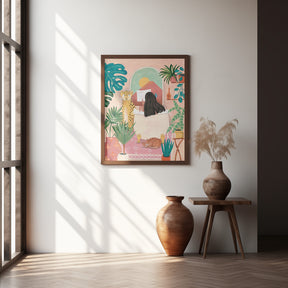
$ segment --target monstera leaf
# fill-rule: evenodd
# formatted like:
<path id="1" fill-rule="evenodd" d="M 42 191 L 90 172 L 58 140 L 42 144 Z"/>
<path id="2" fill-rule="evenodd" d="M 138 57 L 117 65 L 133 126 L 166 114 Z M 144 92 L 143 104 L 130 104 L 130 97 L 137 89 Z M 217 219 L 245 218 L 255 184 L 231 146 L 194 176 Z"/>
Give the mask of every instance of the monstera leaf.
<path id="1" fill-rule="evenodd" d="M 105 108 L 106 106 L 107 108 L 112 100 L 113 94 L 114 93 L 105 91 Z"/>
<path id="2" fill-rule="evenodd" d="M 121 90 L 127 81 L 127 78 L 122 75 L 127 75 L 127 71 L 125 69 L 124 65 L 111 63 L 107 64 L 105 62 L 105 93 L 106 95 L 108 91 L 114 93 Z"/>

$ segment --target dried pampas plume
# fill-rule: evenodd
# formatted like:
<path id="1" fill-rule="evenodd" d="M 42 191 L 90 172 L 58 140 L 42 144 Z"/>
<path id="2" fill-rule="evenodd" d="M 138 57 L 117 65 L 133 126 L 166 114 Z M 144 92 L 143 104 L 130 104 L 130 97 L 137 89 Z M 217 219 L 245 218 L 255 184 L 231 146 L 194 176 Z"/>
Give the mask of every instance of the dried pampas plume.
<path id="1" fill-rule="evenodd" d="M 223 158 L 227 159 L 227 155 L 231 155 L 230 149 L 235 149 L 235 142 L 233 136 L 233 130 L 235 130 L 238 123 L 238 119 L 232 119 L 234 120 L 227 122 L 222 128 L 221 127 L 217 133 L 216 128 L 216 124 L 212 121 L 208 119 L 201 117 L 200 121 L 201 123 L 199 128 L 194 134 L 193 140 L 195 144 L 195 153 L 200 157 L 202 152 L 206 152 L 212 159 L 214 161 L 219 161 Z"/>

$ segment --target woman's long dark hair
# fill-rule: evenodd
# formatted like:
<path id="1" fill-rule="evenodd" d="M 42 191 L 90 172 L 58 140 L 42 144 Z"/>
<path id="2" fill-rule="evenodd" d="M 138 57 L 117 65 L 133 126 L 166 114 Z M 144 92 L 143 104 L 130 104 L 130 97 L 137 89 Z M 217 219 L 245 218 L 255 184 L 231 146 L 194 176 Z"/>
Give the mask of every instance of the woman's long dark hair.
<path id="1" fill-rule="evenodd" d="M 144 112 L 145 117 L 152 115 L 154 115 L 161 112 L 165 111 L 165 107 L 159 103 L 157 101 L 155 95 L 151 92 L 147 92 L 145 95 Z"/>

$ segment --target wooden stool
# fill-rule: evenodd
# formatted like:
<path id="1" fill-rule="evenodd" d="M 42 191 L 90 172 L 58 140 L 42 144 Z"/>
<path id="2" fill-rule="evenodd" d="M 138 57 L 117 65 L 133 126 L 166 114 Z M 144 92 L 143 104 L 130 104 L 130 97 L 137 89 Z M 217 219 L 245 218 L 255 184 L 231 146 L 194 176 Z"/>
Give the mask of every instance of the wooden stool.
<path id="1" fill-rule="evenodd" d="M 179 156 L 180 161 L 182 161 L 180 150 L 180 146 L 184 139 L 185 138 L 173 138 L 175 145 L 176 149 L 175 156 L 175 162 L 177 159 L 177 153 Z"/>
<path id="2" fill-rule="evenodd" d="M 251 205 L 251 201 L 244 198 L 228 198 L 225 200 L 210 200 L 209 198 L 195 197 L 189 197 L 189 200 L 195 205 L 208 205 L 206 215 L 202 232 L 201 240 L 199 250 L 199 254 L 201 254 L 203 243 L 204 243 L 204 247 L 203 258 L 206 258 L 206 254 L 213 224 L 214 216 L 217 211 L 225 211 L 228 213 L 232 236 L 234 244 L 235 252 L 238 253 L 236 238 L 240 248 L 243 260 L 245 258 L 239 230 L 235 213 L 234 209 L 234 205 Z M 204 242 L 205 237 L 205 244 Z"/>

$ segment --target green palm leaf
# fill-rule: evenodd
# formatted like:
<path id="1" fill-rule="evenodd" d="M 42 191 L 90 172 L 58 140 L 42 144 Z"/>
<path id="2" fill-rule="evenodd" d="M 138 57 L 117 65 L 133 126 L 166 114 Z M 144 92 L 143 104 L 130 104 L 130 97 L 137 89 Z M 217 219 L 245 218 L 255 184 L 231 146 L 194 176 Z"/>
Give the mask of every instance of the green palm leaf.
<path id="1" fill-rule="evenodd" d="M 159 74 L 162 79 L 163 77 L 163 80 L 167 83 L 169 83 L 170 79 L 173 77 L 177 78 L 176 77 L 176 72 L 180 66 L 178 65 L 174 65 L 174 67 L 171 63 L 170 66 L 164 65 L 164 67 L 160 69 L 160 70 Z"/>
<path id="2" fill-rule="evenodd" d="M 106 114 L 105 123 L 104 122 L 104 127 L 109 136 L 112 136 L 112 127 L 116 125 L 122 121 L 122 110 L 120 106 L 119 110 L 117 107 L 112 107 L 110 108 L 109 108 Z"/>
<path id="3" fill-rule="evenodd" d="M 122 122 L 120 123 L 119 123 L 115 126 L 113 126 L 113 129 L 115 133 L 116 138 L 118 139 L 120 143 L 124 145 L 129 141 L 130 141 L 135 134 L 134 127 L 135 123 L 134 122 L 133 126 L 129 127 L 127 122 Z"/>

